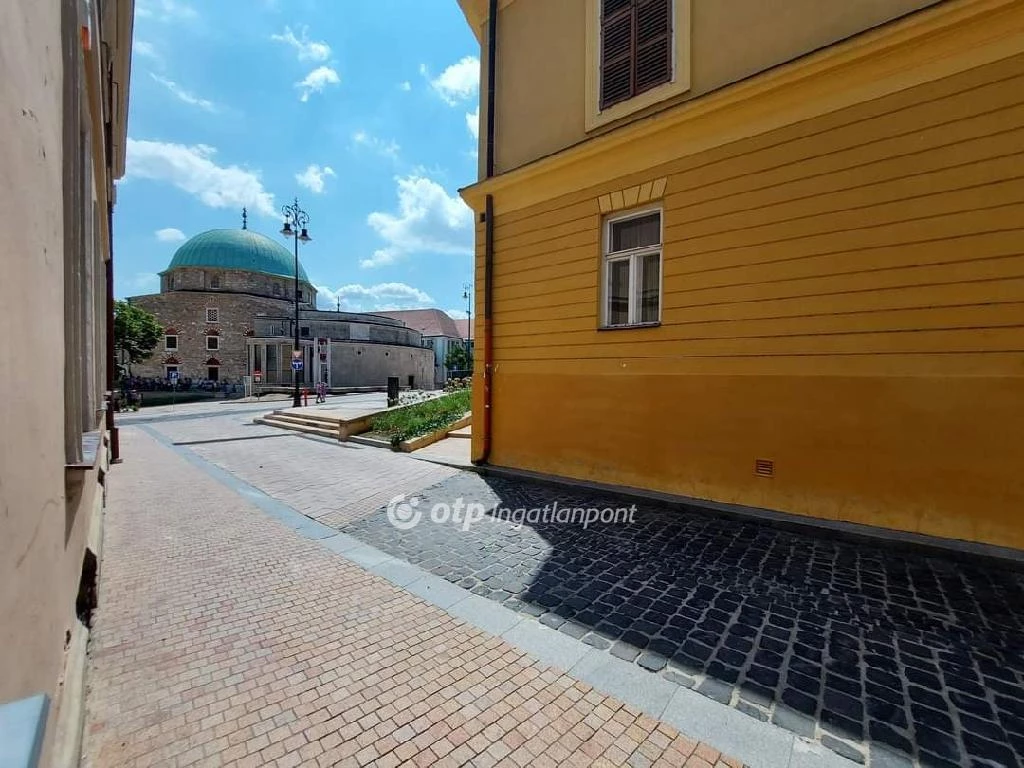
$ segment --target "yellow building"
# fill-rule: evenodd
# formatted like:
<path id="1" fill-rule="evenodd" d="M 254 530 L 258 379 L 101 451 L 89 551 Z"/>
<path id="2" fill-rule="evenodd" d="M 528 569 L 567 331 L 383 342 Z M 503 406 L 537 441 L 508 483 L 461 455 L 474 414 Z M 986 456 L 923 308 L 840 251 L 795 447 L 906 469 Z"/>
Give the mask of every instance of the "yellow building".
<path id="1" fill-rule="evenodd" d="M 481 122 L 480 181 L 462 192 L 477 215 L 477 371 L 487 371 L 475 393 L 473 458 L 494 465 L 784 513 L 1024 550 L 1024 3 L 1019 0 L 459 0 L 483 50 Z"/>

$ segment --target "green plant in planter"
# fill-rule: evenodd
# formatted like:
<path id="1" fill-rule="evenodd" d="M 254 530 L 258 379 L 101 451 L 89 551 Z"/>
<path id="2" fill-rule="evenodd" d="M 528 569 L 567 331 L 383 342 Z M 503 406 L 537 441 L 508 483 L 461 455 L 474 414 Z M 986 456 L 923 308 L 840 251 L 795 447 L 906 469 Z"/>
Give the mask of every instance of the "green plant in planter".
<path id="1" fill-rule="evenodd" d="M 382 413 L 372 419 L 372 430 L 387 437 L 395 447 L 403 441 L 440 430 L 451 425 L 463 417 L 471 408 L 471 390 L 464 389 L 391 411 Z"/>

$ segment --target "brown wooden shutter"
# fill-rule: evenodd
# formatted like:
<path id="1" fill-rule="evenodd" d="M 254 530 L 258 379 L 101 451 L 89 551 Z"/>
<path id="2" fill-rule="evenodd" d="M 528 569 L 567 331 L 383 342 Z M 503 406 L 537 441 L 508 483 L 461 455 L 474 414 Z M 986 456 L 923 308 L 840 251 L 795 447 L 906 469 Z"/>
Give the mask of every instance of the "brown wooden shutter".
<path id="1" fill-rule="evenodd" d="M 633 0 L 603 0 L 601 34 L 601 109 L 630 98 L 633 94 L 635 45 L 633 30 Z"/>
<path id="2" fill-rule="evenodd" d="M 670 81 L 672 74 L 672 0 L 637 0 L 636 9 L 636 24 L 635 95 Z"/>
<path id="3" fill-rule="evenodd" d="M 602 110 L 670 80 L 672 75 L 672 0 L 602 0 L 601 43 L 601 82 L 600 99 Z"/>

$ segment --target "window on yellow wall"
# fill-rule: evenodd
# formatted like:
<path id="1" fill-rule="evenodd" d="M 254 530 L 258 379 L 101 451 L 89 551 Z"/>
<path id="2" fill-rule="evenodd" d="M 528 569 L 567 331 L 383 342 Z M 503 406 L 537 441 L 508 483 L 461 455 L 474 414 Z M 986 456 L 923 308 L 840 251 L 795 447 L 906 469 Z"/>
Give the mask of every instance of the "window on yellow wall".
<path id="1" fill-rule="evenodd" d="M 692 0 L 580 0 L 586 4 L 586 60 L 585 79 L 586 97 L 585 128 L 588 132 L 642 111 L 654 105 L 682 95 L 690 89 L 690 25 Z"/>
<path id="2" fill-rule="evenodd" d="M 605 109 L 672 80 L 673 65 L 672 27 L 673 11 L 673 0 L 601 0 L 601 44 L 600 53 L 601 69 L 600 108 Z"/>
<path id="3" fill-rule="evenodd" d="M 620 327 L 660 323 L 661 302 L 662 214 L 660 210 L 645 209 L 610 218 L 606 221 L 605 232 L 603 282 L 603 311 L 602 326 L 607 327 Z"/>

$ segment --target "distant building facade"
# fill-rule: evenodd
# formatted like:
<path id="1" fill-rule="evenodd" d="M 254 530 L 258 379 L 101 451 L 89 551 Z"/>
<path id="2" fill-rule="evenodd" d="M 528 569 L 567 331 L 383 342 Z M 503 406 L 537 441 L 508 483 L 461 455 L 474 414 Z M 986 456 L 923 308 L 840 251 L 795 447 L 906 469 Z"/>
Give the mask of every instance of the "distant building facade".
<path id="1" fill-rule="evenodd" d="M 302 380 L 310 382 L 324 381 L 330 389 L 347 388 L 386 387 L 388 377 L 398 377 L 401 388 L 431 389 L 435 387 L 434 356 L 418 331 L 392 318 L 372 314 L 303 310 L 300 314 L 300 345 L 305 376 Z M 248 371 L 258 372 L 263 385 L 287 385 L 292 383 L 291 359 L 294 346 L 294 316 L 288 314 L 276 316 L 257 316 L 254 322 L 255 333 L 248 340 Z"/>
<path id="2" fill-rule="evenodd" d="M 293 372 L 295 276 L 295 255 L 271 238 L 244 228 L 212 230 L 195 236 L 180 247 L 161 276 L 161 293 L 129 298 L 130 302 L 152 313 L 163 327 L 163 336 L 152 356 L 144 363 L 131 366 L 133 375 L 165 379 L 176 373 L 180 380 L 238 383 L 251 374 L 264 386 L 290 386 L 296 377 L 302 384 L 323 381 L 331 388 L 385 387 L 389 376 L 398 376 L 403 386 L 433 388 L 435 383 L 433 354 L 423 346 L 422 334 L 387 316 L 316 311 L 316 290 L 299 263 L 300 344 L 303 364 L 301 371 Z"/>
<path id="3" fill-rule="evenodd" d="M 434 359 L 434 380 L 438 386 L 443 386 L 448 377 L 447 358 L 450 351 L 457 346 L 465 348 L 463 337 L 454 319 L 440 309 L 422 309 L 383 311 L 378 314 L 400 321 L 422 333 L 425 346 L 433 351 Z"/>

